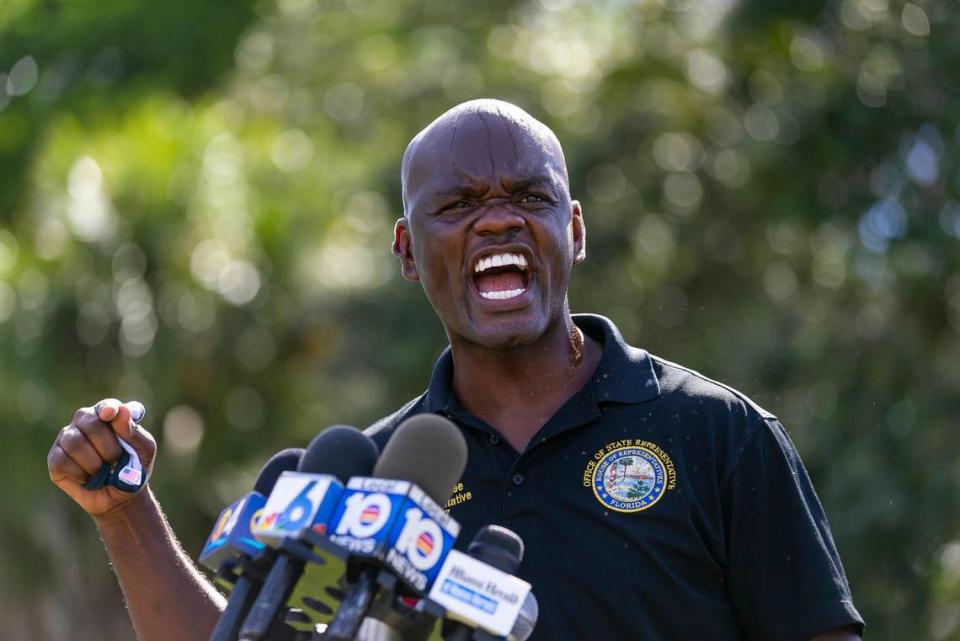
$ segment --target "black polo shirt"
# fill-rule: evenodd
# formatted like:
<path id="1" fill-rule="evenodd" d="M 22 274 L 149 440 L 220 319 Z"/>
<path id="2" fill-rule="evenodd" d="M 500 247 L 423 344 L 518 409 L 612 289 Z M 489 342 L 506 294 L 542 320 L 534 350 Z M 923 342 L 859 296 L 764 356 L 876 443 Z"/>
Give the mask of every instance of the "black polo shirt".
<path id="1" fill-rule="evenodd" d="M 463 430 L 469 449 L 467 468 L 450 501 L 451 515 L 463 526 L 457 545 L 464 548 L 480 527 L 492 523 L 511 528 L 523 538 L 527 550 L 518 575 L 531 583 L 541 610 L 532 641 L 664 641 L 705 640 L 806 641 L 820 633 L 850 624 L 862 628 L 823 510 L 794 447 L 778 420 L 736 391 L 626 344 L 614 324 L 599 315 L 576 315 L 577 327 L 603 345 L 602 359 L 593 378 L 540 429 L 523 453 L 516 452 L 493 428 L 465 411 L 452 392 L 452 357 L 448 348 L 439 359 L 426 393 L 370 428 L 369 432 L 382 448 L 396 424 L 415 413 L 432 412 L 448 416 Z"/>

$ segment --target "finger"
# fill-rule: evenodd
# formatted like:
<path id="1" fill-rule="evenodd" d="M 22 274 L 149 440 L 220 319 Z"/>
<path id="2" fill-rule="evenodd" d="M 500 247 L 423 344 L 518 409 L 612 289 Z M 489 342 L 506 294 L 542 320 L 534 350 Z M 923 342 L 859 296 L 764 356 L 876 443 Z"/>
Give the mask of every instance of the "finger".
<path id="1" fill-rule="evenodd" d="M 85 419 L 74 423 L 75 427 L 81 432 L 94 448 L 101 459 L 110 462 L 117 460 L 122 455 L 122 450 L 118 442 L 117 437 L 112 428 L 97 418 L 95 414 L 91 413 Z"/>
<path id="2" fill-rule="evenodd" d="M 156 441 L 151 433 L 140 426 L 133 425 L 133 437 L 127 441 L 137 453 L 143 466 L 148 472 L 152 471 L 155 460 L 157 449 Z"/>
<path id="3" fill-rule="evenodd" d="M 95 405 L 94 410 L 100 420 L 108 422 L 115 418 L 122 403 L 118 399 L 112 398 L 108 398 L 100 401 Z"/>
<path id="4" fill-rule="evenodd" d="M 154 437 L 145 429 L 134 422 L 131 416 L 131 405 L 139 405 L 139 402 L 131 402 L 120 406 L 117 416 L 111 422 L 111 426 L 119 437 L 132 446 L 140 458 L 141 462 L 148 471 L 152 469 L 157 447 Z M 134 406 L 133 410 L 142 409 L 142 405 L 140 409 Z"/>
<path id="5" fill-rule="evenodd" d="M 85 483 L 90 477 L 75 461 L 70 458 L 60 445 L 55 443 L 48 455 L 48 471 L 50 479 L 56 484 L 67 482 L 72 482 L 78 484 Z"/>
<path id="6" fill-rule="evenodd" d="M 118 406 L 116 415 L 110 421 L 110 425 L 117 435 L 129 442 L 133 439 L 134 435 L 133 430 L 133 422 L 131 419 L 131 412 L 129 406 L 122 404 Z"/>
<path id="7" fill-rule="evenodd" d="M 80 430 L 74 426 L 68 426 L 62 430 L 57 442 L 68 457 L 72 460 L 89 475 L 95 474 L 100 468 L 104 461 L 97 451 Z"/>

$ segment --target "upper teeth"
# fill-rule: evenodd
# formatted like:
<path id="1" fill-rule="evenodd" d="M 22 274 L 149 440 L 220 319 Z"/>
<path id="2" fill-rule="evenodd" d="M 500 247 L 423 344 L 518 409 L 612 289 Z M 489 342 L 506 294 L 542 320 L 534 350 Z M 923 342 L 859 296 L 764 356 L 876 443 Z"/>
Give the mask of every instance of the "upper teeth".
<path id="1" fill-rule="evenodd" d="M 525 270 L 527 266 L 527 261 L 524 255 L 511 253 L 503 253 L 484 257 L 478 260 L 475 266 L 475 273 L 479 273 L 491 268 L 512 265 L 518 266 L 521 270 Z"/>

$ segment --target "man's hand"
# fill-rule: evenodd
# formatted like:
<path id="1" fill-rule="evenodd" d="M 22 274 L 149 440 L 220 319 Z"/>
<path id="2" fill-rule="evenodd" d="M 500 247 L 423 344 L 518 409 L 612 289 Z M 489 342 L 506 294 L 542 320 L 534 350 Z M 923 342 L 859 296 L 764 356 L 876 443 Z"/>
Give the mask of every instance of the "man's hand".
<path id="1" fill-rule="evenodd" d="M 196 568 L 180 546 L 146 483 L 137 493 L 122 492 L 109 484 L 93 491 L 83 487 L 100 469 L 103 464 L 117 461 L 123 452 L 118 438 L 122 439 L 137 453 L 146 475 L 152 471 L 157 448 L 154 436 L 131 421 L 131 408 L 115 399 L 105 399 L 94 406 L 77 410 L 70 424 L 61 429 L 48 455 L 48 467 L 51 480 L 93 517 L 120 583 L 137 637 L 140 641 L 207 641 L 224 606 L 224 599 Z"/>
<path id="2" fill-rule="evenodd" d="M 145 473 L 149 475 L 155 459 L 157 448 L 155 439 L 150 433 L 132 421 L 130 408 L 116 399 L 104 399 L 94 406 L 77 410 L 71 423 L 60 430 L 47 458 L 50 479 L 88 513 L 95 518 L 105 516 L 118 511 L 141 493 L 133 494 L 121 491 L 108 485 L 96 490 L 88 490 L 83 486 L 101 467 L 104 462 L 112 463 L 121 457 L 122 450 L 117 437 L 127 442 L 136 452 L 139 457 Z"/>

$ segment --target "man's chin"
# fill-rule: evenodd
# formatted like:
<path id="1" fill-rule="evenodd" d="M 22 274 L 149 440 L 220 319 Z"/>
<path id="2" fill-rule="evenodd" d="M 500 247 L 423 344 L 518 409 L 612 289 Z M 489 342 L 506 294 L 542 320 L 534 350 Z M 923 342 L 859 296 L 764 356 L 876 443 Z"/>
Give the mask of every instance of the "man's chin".
<path id="1" fill-rule="evenodd" d="M 533 319 L 514 319 L 483 322 L 474 324 L 467 339 L 476 344 L 489 349 L 501 349 L 506 350 L 525 347 L 535 344 L 544 334 L 546 330 L 546 323 L 540 323 Z"/>

